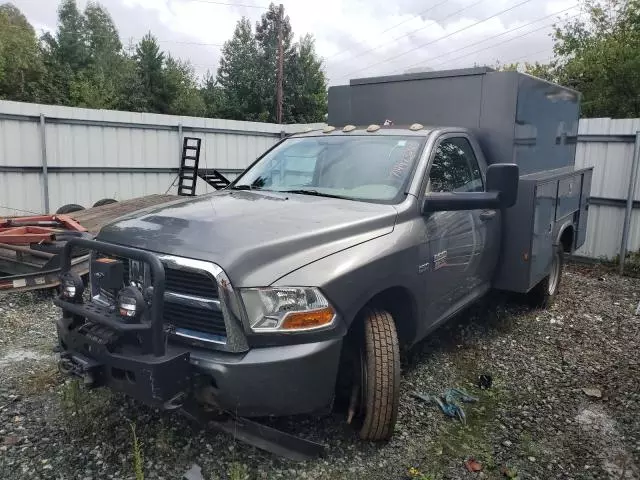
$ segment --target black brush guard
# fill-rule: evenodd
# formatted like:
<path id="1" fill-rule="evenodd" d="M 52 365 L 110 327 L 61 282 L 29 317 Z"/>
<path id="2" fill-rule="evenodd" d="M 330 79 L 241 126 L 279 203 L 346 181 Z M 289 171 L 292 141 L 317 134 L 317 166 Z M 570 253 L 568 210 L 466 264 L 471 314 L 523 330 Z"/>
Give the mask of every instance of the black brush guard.
<path id="1" fill-rule="evenodd" d="M 163 265 L 153 253 L 132 248 L 87 239 L 71 239 L 62 251 L 61 276 L 71 269 L 71 253 L 74 248 L 83 248 L 117 256 L 147 262 L 151 267 L 153 292 L 150 311 L 146 323 L 124 323 L 114 310 L 92 303 L 72 303 L 57 297 L 53 302 L 63 310 L 63 318 L 59 319 L 57 325 L 60 344 L 60 367 L 66 373 L 79 376 L 90 386 L 106 386 L 127 394 L 147 404 L 164 409 L 181 408 L 182 413 L 202 426 L 208 426 L 232 435 L 237 439 L 269 452 L 297 461 L 303 461 L 322 455 L 326 448 L 321 444 L 294 436 L 253 421 L 235 416 L 232 412 L 221 412 L 217 415 L 211 415 L 206 408 L 196 405 L 190 395 L 191 375 L 190 355 L 187 350 L 168 344 L 163 322 L 163 310 L 165 274 Z M 124 344 L 118 353 L 111 350 L 113 343 L 133 336 L 140 344 L 134 347 Z"/>
<path id="2" fill-rule="evenodd" d="M 71 269 L 71 253 L 74 248 L 83 248 L 107 254 L 145 262 L 150 266 L 153 275 L 151 304 L 150 309 L 144 319 L 135 323 L 125 323 L 114 308 L 92 302 L 75 303 L 58 296 L 53 302 L 63 310 L 63 318 L 59 319 L 57 325 L 61 351 L 61 368 L 64 372 L 81 376 L 89 386 L 107 386 L 155 407 L 167 409 L 177 408 L 190 387 L 191 371 L 188 351 L 184 348 L 168 344 L 163 321 L 163 307 L 165 284 L 164 266 L 153 253 L 127 247 L 87 239 L 70 239 L 62 252 L 61 265 L 61 276 Z"/>

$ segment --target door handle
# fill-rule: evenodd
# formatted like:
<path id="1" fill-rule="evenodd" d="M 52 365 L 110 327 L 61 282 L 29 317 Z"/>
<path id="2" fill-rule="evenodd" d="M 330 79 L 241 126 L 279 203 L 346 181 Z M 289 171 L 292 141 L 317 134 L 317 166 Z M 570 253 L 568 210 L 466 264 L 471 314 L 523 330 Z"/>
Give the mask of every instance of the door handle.
<path id="1" fill-rule="evenodd" d="M 487 221 L 493 219 L 496 215 L 496 211 L 494 210 L 485 210 L 481 212 L 479 216 L 482 221 Z"/>

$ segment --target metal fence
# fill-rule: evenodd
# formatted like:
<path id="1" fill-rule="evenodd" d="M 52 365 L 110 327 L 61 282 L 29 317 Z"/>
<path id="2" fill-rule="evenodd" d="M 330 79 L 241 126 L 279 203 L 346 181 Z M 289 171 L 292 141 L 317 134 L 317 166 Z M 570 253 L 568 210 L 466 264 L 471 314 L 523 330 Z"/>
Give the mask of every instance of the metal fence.
<path id="1" fill-rule="evenodd" d="M 88 207 L 101 198 L 125 199 L 154 193 L 175 192 L 175 187 L 169 188 L 177 175 L 182 137 L 191 135 L 203 138 L 200 167 L 217 169 L 232 179 L 283 135 L 321 125 L 283 125 L 164 115 L 86 109 L 0 101 L 0 216 L 54 211 L 64 204 L 77 203 Z M 634 149 L 636 145 L 636 132 L 640 131 L 640 119 L 611 120 L 606 118 L 581 120 L 577 142 L 576 167 L 594 166 L 587 240 L 577 255 L 599 259 L 613 259 L 620 254 L 625 223 L 625 212 L 629 212 L 625 246 L 630 251 L 640 250 L 640 168 L 633 168 Z M 211 190 L 206 183 L 199 179 L 198 194 Z M 633 202 L 628 204 L 630 185 L 634 186 Z"/>
<path id="2" fill-rule="evenodd" d="M 637 133 L 640 129 L 640 119 L 618 119 L 600 118 L 580 120 L 576 159 L 576 167 L 594 166 L 589 209 L 589 218 L 586 242 L 575 254 L 596 259 L 614 259 L 620 254 L 622 246 L 629 251 L 639 251 L 640 245 L 640 178 L 637 166 L 639 149 Z M 637 164 L 634 169 L 634 157 Z"/>
<path id="3" fill-rule="evenodd" d="M 226 176 L 233 178 L 284 135 L 319 125 L 282 125 L 262 123 L 76 108 L 0 101 L 0 216 L 53 212 L 62 205 L 75 203 L 88 207 L 101 198 L 126 199 L 154 193 L 175 192 L 175 186 L 170 187 L 178 172 L 183 136 L 196 136 L 202 138 L 200 167 L 217 169 Z M 208 184 L 199 179 L 197 187 L 200 194 L 212 189 Z"/>

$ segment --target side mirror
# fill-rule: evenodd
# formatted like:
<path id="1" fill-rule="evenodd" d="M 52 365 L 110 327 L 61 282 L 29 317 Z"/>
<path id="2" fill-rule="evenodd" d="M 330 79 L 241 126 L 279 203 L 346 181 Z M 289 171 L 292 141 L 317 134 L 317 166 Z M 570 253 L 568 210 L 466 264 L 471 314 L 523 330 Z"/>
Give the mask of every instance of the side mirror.
<path id="1" fill-rule="evenodd" d="M 425 197 L 422 210 L 423 214 L 439 211 L 452 211 L 486 209 L 499 209 L 508 208 L 516 204 L 519 179 L 519 170 L 516 164 L 495 164 L 489 166 L 486 173 L 486 188 L 484 192 L 438 192 L 428 193 Z"/>

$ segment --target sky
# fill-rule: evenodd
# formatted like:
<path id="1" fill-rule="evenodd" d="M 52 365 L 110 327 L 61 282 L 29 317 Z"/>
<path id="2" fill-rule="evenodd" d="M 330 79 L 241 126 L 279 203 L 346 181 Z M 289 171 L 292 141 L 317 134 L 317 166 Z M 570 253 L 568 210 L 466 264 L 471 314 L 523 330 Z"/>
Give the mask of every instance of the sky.
<path id="1" fill-rule="evenodd" d="M 546 62 L 551 58 L 553 45 L 550 35 L 554 23 L 561 24 L 581 14 L 576 0 L 323 0 L 281 0 L 296 37 L 311 33 L 316 40 L 316 51 L 324 60 L 324 66 L 330 85 L 347 84 L 349 79 L 414 71 L 437 70 L 514 62 L 537 61 Z M 255 23 L 265 11 L 268 0 L 100 0 L 101 4 L 111 13 L 125 46 L 136 42 L 150 30 L 158 39 L 163 50 L 184 60 L 190 60 L 199 76 L 216 69 L 220 56 L 222 44 L 231 37 L 237 21 L 244 15 Z M 11 0 L 27 17 L 38 33 L 56 28 L 58 0 Z M 78 7 L 83 9 L 88 0 L 77 0 Z"/>

